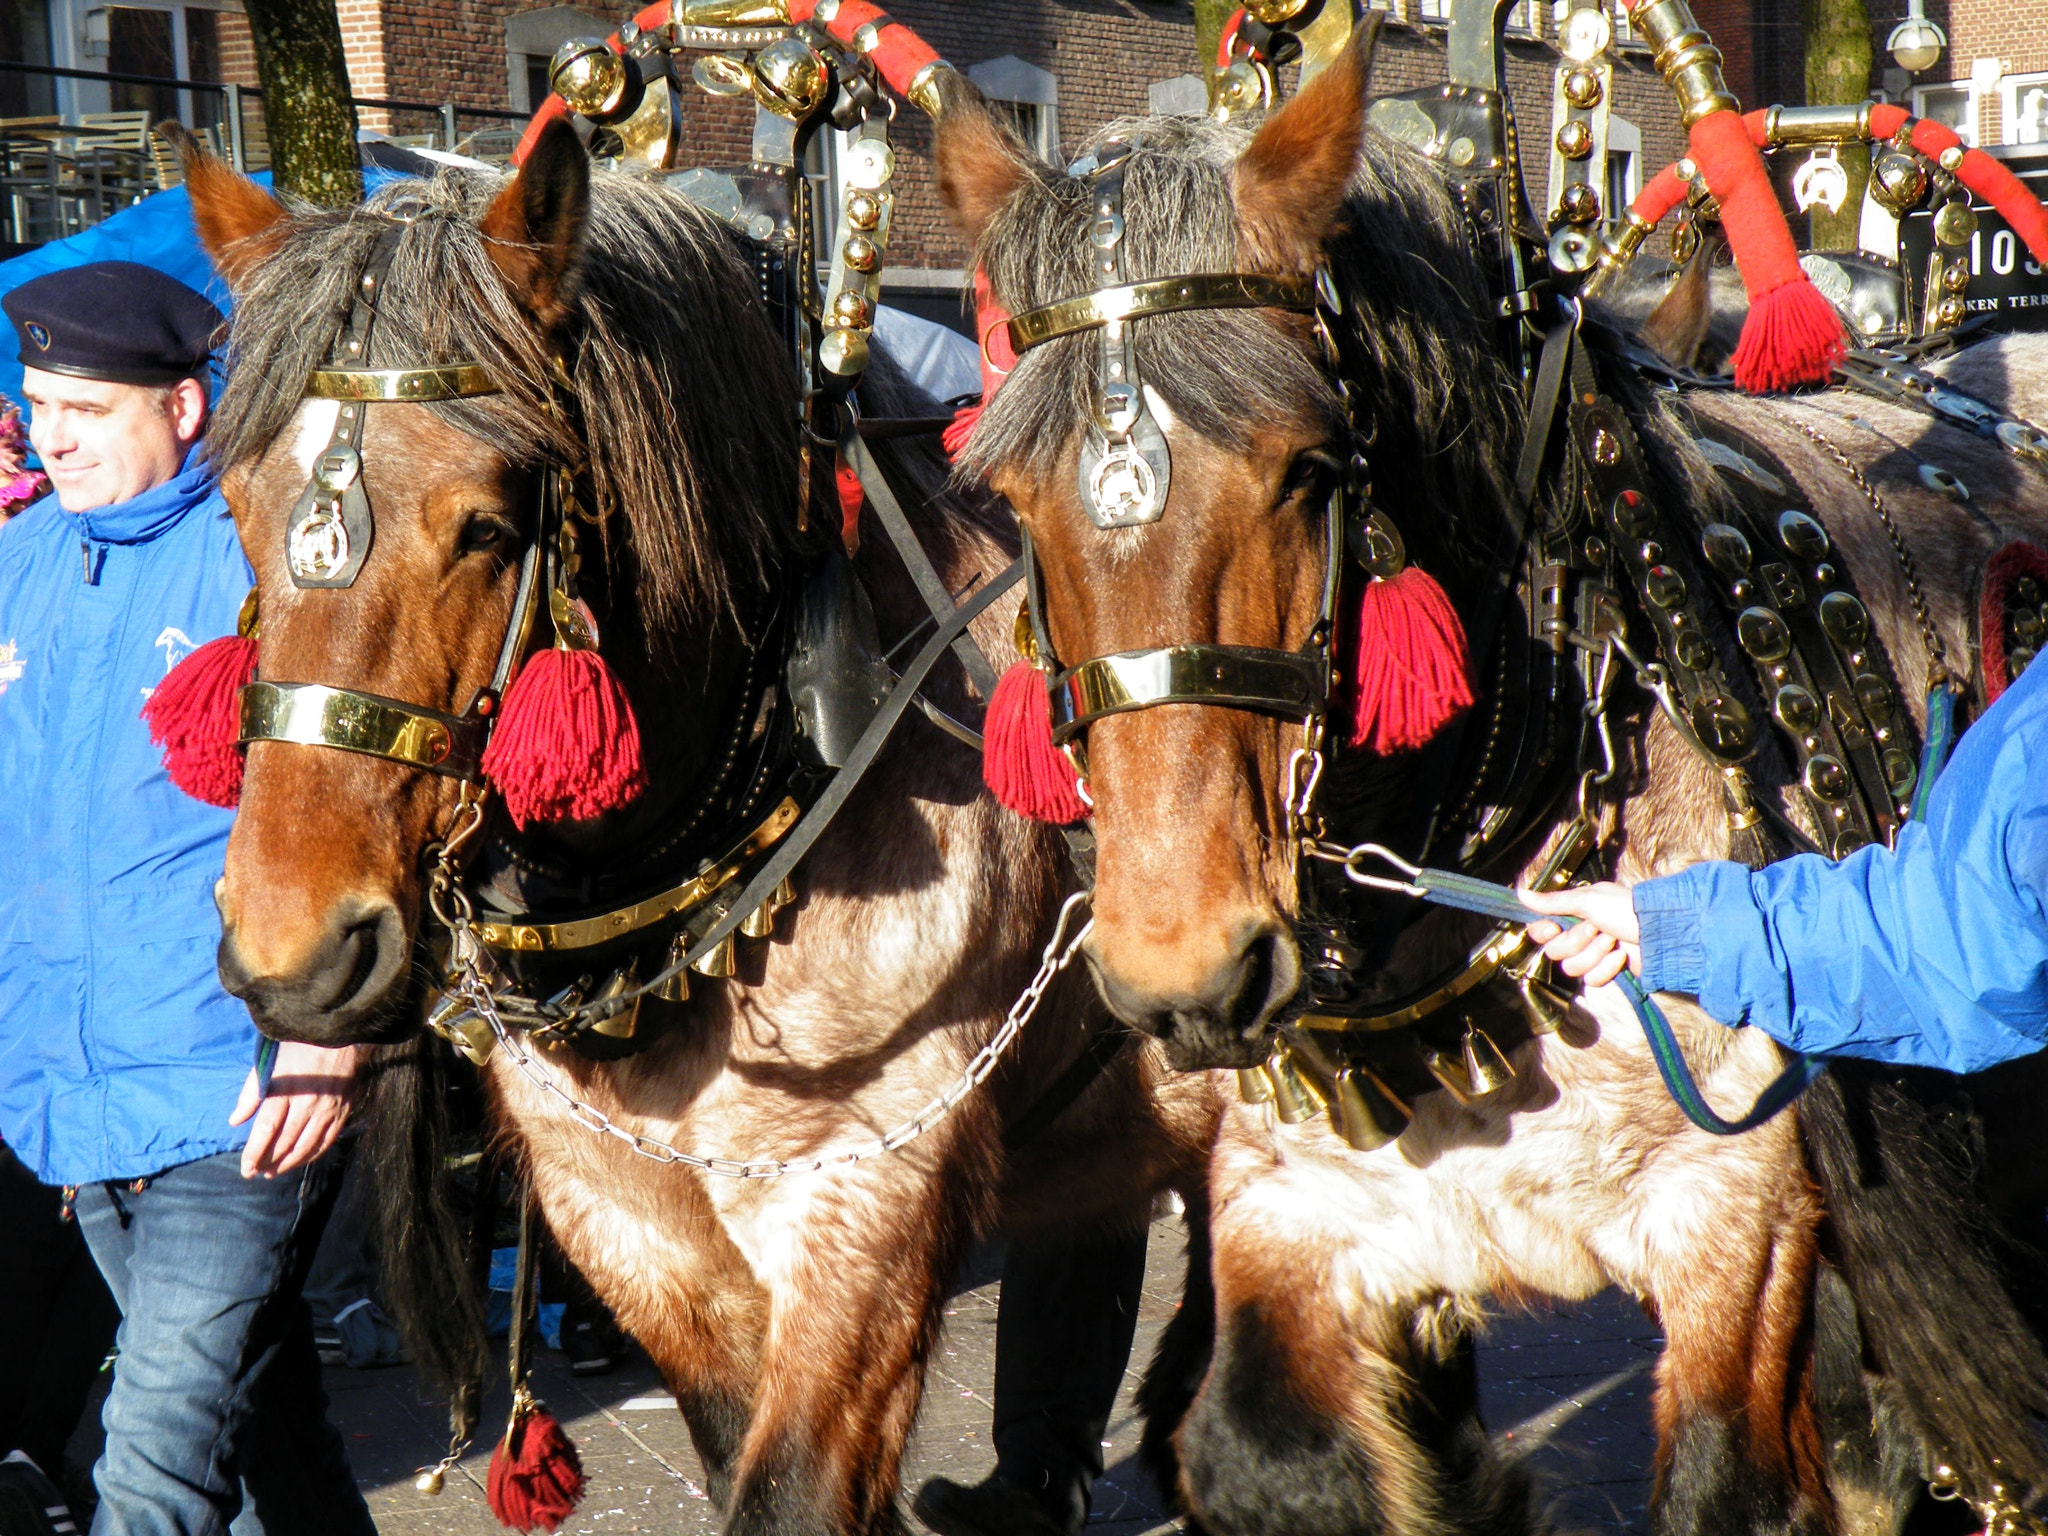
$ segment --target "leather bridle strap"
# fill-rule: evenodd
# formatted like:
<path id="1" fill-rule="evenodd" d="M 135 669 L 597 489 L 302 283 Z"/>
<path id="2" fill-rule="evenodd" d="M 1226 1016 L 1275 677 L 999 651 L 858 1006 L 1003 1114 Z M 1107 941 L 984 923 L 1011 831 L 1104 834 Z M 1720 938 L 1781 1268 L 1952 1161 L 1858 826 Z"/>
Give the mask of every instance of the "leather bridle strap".
<path id="1" fill-rule="evenodd" d="M 1200 310 L 1277 308 L 1312 313 L 1318 301 L 1315 278 L 1243 273 L 1186 274 L 1101 289 L 1025 312 L 1013 318 L 1008 326 L 1012 347 L 1019 356 L 1051 340 L 1137 318 Z"/>

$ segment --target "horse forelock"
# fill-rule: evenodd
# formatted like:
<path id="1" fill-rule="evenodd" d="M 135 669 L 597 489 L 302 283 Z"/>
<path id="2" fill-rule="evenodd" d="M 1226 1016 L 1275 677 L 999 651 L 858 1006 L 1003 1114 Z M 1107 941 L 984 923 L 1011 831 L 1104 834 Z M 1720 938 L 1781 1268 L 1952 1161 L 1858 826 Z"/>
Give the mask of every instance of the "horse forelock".
<path id="1" fill-rule="evenodd" d="M 351 211 L 294 208 L 289 237 L 237 298 L 227 375 L 208 436 L 213 462 L 224 471 L 256 461 L 290 425 L 308 372 L 324 365 L 376 239 L 394 217 L 408 220 L 379 299 L 367 365 L 387 368 L 474 360 L 488 370 L 502 393 L 430 406 L 444 419 L 517 464 L 586 463 L 600 505 L 616 505 L 625 521 L 636 569 L 631 595 L 650 641 L 664 646 L 686 627 L 766 586 L 796 542 L 796 452 L 790 371 L 760 315 L 746 265 L 720 227 L 680 196 L 620 177 L 594 181 L 565 363 L 574 387 L 573 420 L 559 410 L 549 341 L 512 297 L 477 226 L 505 179 L 482 173 L 447 169 L 431 180 L 394 183 Z"/>
<path id="2" fill-rule="evenodd" d="M 1442 176 L 1418 156 L 1371 130 L 1330 256 L 1365 376 L 1351 381 L 1357 421 L 1383 474 L 1379 489 L 1410 538 L 1457 555 L 1466 520 L 1487 521 L 1506 505 L 1520 423 L 1513 380 L 1499 359 L 1488 283 Z M 1317 359 L 1264 311 L 1210 310 L 1148 318 L 1134 328 L 1141 373 L 1185 426 L 1227 450 L 1249 451 L 1255 427 L 1280 417 L 1339 426 L 1343 402 Z M 1244 129 L 1193 117 L 1153 117 L 1110 124 L 1087 147 L 1122 138 L 1136 145 L 1125 179 L 1123 253 L 1130 281 L 1243 267 L 1230 172 L 1251 138 Z M 1044 345 L 1026 354 L 987 408 L 961 463 L 963 474 L 983 475 L 1010 466 L 1042 479 L 1055 471 L 1090 415 L 1100 355 L 1092 333 Z M 988 225 L 976 256 L 1012 314 L 1093 290 L 1086 181 L 1037 170 Z"/>

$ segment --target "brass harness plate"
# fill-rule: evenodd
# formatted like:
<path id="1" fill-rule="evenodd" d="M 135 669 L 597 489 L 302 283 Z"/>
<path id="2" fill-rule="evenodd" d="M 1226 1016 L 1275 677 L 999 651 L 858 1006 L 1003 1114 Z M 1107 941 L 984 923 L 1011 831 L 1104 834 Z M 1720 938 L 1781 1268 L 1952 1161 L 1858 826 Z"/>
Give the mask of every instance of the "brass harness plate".
<path id="1" fill-rule="evenodd" d="M 377 401 L 423 403 L 500 393 L 484 367 L 474 364 L 395 369 L 340 368 L 315 370 L 309 374 L 303 393 L 304 398 L 350 401 Z"/>
<path id="2" fill-rule="evenodd" d="M 457 777 L 473 777 L 478 773 L 484 740 L 483 724 L 358 692 L 315 684 L 257 682 L 241 690 L 239 742 L 277 741 L 333 747 Z"/>
<path id="3" fill-rule="evenodd" d="M 740 875 L 748 860 L 778 842 L 798 821 L 802 809 L 794 798 L 785 798 L 760 825 L 699 875 L 671 889 L 623 908 L 590 917 L 554 923 L 522 923 L 510 921 L 480 921 L 475 925 L 479 939 L 491 949 L 520 952 L 584 949 L 614 941 L 697 907 Z"/>
<path id="4" fill-rule="evenodd" d="M 1183 275 L 1102 289 L 1025 312 L 1008 322 L 1012 348 L 1019 355 L 1050 340 L 1136 318 L 1196 310 L 1244 308 L 1277 308 L 1313 312 L 1318 302 L 1314 278 L 1237 273 Z"/>

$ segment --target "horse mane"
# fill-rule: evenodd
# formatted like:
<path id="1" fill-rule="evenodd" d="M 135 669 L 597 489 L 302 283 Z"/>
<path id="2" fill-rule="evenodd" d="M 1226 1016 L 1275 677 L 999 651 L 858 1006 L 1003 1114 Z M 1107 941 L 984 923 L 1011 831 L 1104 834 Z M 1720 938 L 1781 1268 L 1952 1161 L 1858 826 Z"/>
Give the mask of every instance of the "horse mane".
<path id="1" fill-rule="evenodd" d="M 223 470 L 254 460 L 285 430 L 300 404 L 300 384 L 327 356 L 375 240 L 394 218 L 408 222 L 382 291 L 367 365 L 387 367 L 468 361 L 482 363 L 504 392 L 428 407 L 517 464 L 586 461 L 599 505 L 621 509 L 635 567 L 624 587 L 652 644 L 669 649 L 685 626 L 743 609 L 797 550 L 795 379 L 762 314 L 737 238 L 680 195 L 625 177 L 594 177 L 565 365 L 574 387 L 573 418 L 563 414 L 547 340 L 512 299 L 476 226 L 507 178 L 451 168 L 429 180 L 392 183 L 355 210 L 292 209 L 289 237 L 238 297 L 225 385 L 208 435 L 213 462 Z"/>
<path id="2" fill-rule="evenodd" d="M 1329 247 L 1331 270 L 1347 308 L 1347 358 L 1358 425 L 1379 474 L 1376 492 L 1411 541 L 1468 570 L 1483 567 L 1509 496 L 1522 419 L 1516 383 L 1499 359 L 1490 288 L 1461 212 L 1436 169 L 1413 152 L 1369 128 L 1340 229 Z M 1343 402 L 1319 362 L 1261 311 L 1216 310 L 1151 317 L 1134 330 L 1142 375 L 1189 428 L 1232 452 L 1249 448 L 1252 425 L 1282 416 L 1342 426 Z M 1087 147 L 1120 138 L 1139 146 L 1126 174 L 1124 254 L 1130 279 L 1237 270 L 1242 263 L 1230 172 L 1252 137 L 1246 129 L 1194 117 L 1153 117 L 1110 124 Z M 1012 313 L 1092 290 L 1086 182 L 1036 166 L 983 234 L 978 260 Z M 963 473 L 978 475 L 1011 463 L 1043 476 L 1052 473 L 1090 413 L 1096 382 L 1096 350 L 1085 338 L 1043 346 L 1025 355 L 986 411 L 964 458 Z"/>

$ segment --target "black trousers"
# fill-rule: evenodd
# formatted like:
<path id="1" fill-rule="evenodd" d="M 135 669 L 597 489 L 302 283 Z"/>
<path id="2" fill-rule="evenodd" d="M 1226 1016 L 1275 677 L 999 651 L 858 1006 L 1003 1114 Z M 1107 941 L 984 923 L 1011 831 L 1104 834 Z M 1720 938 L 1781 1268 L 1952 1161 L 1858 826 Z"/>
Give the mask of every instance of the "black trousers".
<path id="1" fill-rule="evenodd" d="M 1082 1243 L 1014 1242 L 1008 1248 L 1002 1275 L 997 1326 L 993 1435 L 1001 1478 L 1032 1493 L 1058 1525 L 1077 1525 L 1086 1518 L 1093 1486 L 1104 1470 L 1102 1442 L 1131 1351 L 1145 1269 L 1147 1233 Z"/>
<path id="2" fill-rule="evenodd" d="M 28 1454 L 53 1481 L 62 1482 L 64 1447 L 76 1429 L 119 1322 L 119 1312 L 74 1222 L 60 1219 L 61 1192 L 39 1183 L 8 1148 L 0 1144 L 0 1234 L 5 1234 L 6 1252 L 0 1259 L 0 1457 L 17 1448 Z"/>

